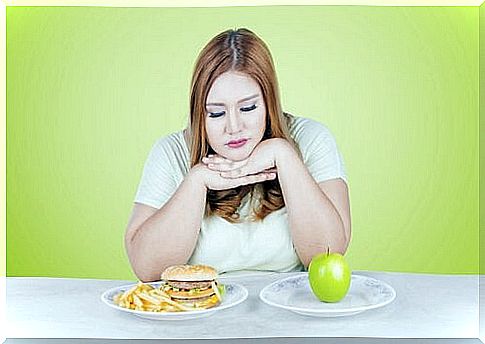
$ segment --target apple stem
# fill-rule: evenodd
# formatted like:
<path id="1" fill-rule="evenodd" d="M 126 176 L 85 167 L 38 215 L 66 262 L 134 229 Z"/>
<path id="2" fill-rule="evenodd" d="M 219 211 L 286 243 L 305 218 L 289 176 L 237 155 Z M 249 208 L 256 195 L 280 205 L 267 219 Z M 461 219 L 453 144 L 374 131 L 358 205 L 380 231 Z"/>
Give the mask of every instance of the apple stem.
<path id="1" fill-rule="evenodd" d="M 327 247 L 327 256 L 328 256 L 330 251 L 330 247 L 328 245 Z"/>

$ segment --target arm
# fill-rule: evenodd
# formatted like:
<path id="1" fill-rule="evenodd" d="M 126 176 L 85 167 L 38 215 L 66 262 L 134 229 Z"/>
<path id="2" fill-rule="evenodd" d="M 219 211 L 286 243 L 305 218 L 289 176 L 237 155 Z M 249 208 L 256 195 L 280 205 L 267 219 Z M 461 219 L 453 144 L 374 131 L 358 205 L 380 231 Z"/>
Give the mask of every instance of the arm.
<path id="1" fill-rule="evenodd" d="M 125 247 L 134 272 L 141 281 L 150 281 L 159 280 L 161 273 L 167 266 L 186 263 L 195 247 L 205 206 L 207 189 L 199 177 L 197 170 L 192 169 L 171 198 L 162 208 L 158 209 L 143 205 L 135 204 L 132 215 L 125 233 Z"/>
<path id="2" fill-rule="evenodd" d="M 276 169 L 287 209 L 291 233 L 294 245 L 302 263 L 307 267 L 314 255 L 318 253 L 326 252 L 329 247 L 330 251 L 344 254 L 349 244 L 351 232 L 350 223 L 350 211 L 347 185 L 342 179 L 332 179 L 318 184 L 314 179 L 290 143 L 283 139 L 273 138 L 262 142 L 256 147 L 249 158 L 243 161 L 235 162 L 219 157 L 204 159 L 210 168 L 222 171 L 221 176 L 229 178 L 235 178 L 265 170 Z"/>
<path id="3" fill-rule="evenodd" d="M 207 189 L 219 190 L 232 188 L 242 185 L 251 184 L 276 178 L 276 173 L 259 173 L 255 175 L 232 179 L 222 178 L 219 173 L 210 170 L 205 166 L 201 164 L 193 167 L 167 203 L 159 209 L 136 203 L 125 234 L 125 245 L 130 262 L 135 273 L 141 281 L 150 281 L 159 280 L 162 271 L 168 266 L 188 263 L 196 244 L 205 208 Z"/>
<path id="4" fill-rule="evenodd" d="M 349 199 L 346 183 L 340 179 L 329 180 L 318 184 L 313 178 L 290 144 L 284 140 L 278 140 L 274 149 L 275 155 L 274 157 L 279 179 L 288 213 L 290 227 L 294 245 L 302 263 L 307 267 L 314 255 L 326 251 L 328 246 L 332 252 L 344 254 L 349 244 L 351 232 Z M 299 180 L 296 185 L 294 180 Z"/>

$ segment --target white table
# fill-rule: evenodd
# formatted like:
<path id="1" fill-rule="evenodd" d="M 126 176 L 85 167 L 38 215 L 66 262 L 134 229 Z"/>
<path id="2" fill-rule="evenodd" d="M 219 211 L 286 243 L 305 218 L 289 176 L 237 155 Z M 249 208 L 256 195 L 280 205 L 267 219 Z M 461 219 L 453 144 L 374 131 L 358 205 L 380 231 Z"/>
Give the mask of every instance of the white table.
<path id="1" fill-rule="evenodd" d="M 132 339 L 189 339 L 230 338 L 309 337 L 464 338 L 477 338 L 479 334 L 479 275 L 441 275 L 356 271 L 352 273 L 373 277 L 389 284 L 396 290 L 397 298 L 389 305 L 347 317 L 331 318 L 312 318 L 269 306 L 259 300 L 259 291 L 266 285 L 278 279 L 290 276 L 295 273 L 254 273 L 224 276 L 220 280 L 224 283 L 233 282 L 241 284 L 248 288 L 249 296 L 245 302 L 235 307 L 218 312 L 211 316 L 195 320 L 179 321 L 158 321 L 143 319 L 108 307 L 100 301 L 100 295 L 110 288 L 135 282 L 133 281 L 22 277 L 7 277 L 7 338 L 101 338 Z"/>

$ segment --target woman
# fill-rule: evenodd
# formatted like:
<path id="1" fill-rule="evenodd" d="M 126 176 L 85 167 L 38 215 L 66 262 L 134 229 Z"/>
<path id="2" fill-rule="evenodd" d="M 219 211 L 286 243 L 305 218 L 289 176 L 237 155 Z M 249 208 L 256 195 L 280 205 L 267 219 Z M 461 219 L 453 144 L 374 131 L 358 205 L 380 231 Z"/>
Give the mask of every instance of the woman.
<path id="1" fill-rule="evenodd" d="M 349 243 L 351 233 L 349 200 L 344 166 L 333 137 L 326 127 L 312 120 L 293 116 L 282 111 L 272 57 L 265 43 L 247 28 L 222 32 L 211 40 L 200 53 L 194 70 L 191 87 L 189 124 L 187 129 L 161 138 L 154 145 L 146 162 L 125 236 L 125 244 L 131 265 L 138 278 L 143 281 L 159 280 L 161 272 L 170 265 L 183 264 L 204 264 L 213 266 L 220 272 L 243 270 L 295 271 L 306 268 L 314 255 L 326 251 L 345 253 Z"/>

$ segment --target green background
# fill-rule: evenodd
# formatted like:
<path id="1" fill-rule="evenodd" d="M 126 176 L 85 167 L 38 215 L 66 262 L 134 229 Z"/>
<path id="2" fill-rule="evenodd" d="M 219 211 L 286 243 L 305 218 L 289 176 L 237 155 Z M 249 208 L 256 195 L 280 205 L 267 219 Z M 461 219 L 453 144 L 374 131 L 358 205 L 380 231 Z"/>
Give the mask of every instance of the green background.
<path id="1" fill-rule="evenodd" d="M 276 65 L 284 109 L 297 115 L 314 118 L 326 124 L 334 134 L 345 162 L 349 179 L 353 234 L 347 257 L 352 269 L 433 273 L 479 273 L 479 20 L 480 8 L 476 7 L 272 6 L 264 7 L 184 8 L 13 7 L 7 7 L 7 276 L 49 276 L 134 279 L 124 250 L 123 236 L 145 159 L 153 143 L 161 136 L 183 128 L 187 120 L 190 77 L 198 51 L 216 34 L 229 28 L 246 27 L 258 34 L 270 47 Z"/>
<path id="2" fill-rule="evenodd" d="M 480 122 L 479 127 L 480 133 L 485 133 L 485 123 L 484 119 L 485 113 L 485 36 L 485 2 L 479 7 L 479 28 L 480 32 L 479 39 L 479 57 L 480 61 L 479 82 L 479 95 L 480 99 L 479 104 Z M 485 274 L 485 218 L 484 220 L 485 212 L 485 204 L 484 200 L 485 194 L 485 186 L 483 181 L 485 180 L 485 154 L 483 154 L 485 147 L 485 139 L 483 135 L 479 135 L 480 153 L 480 163 L 479 161 L 480 178 L 482 181 L 479 186 L 480 201 L 479 204 L 480 221 L 479 225 L 480 237 L 479 270 L 480 274 Z"/>

